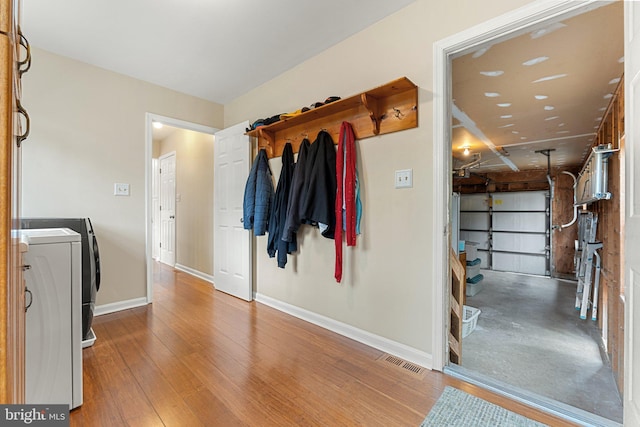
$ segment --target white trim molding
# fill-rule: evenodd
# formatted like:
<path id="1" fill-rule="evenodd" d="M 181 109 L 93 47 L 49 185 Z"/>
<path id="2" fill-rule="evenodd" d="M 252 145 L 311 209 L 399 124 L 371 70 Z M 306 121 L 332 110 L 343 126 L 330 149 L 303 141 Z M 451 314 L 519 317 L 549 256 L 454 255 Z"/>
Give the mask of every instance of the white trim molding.
<path id="1" fill-rule="evenodd" d="M 351 339 L 419 365 L 428 369 L 432 369 L 432 357 L 430 354 L 406 345 L 366 331 L 344 323 L 290 304 L 258 293 L 254 295 L 255 301 L 263 304 L 290 315 Z"/>
<path id="2" fill-rule="evenodd" d="M 199 278 L 212 284 L 214 283 L 213 276 L 199 271 L 189 267 L 176 263 L 174 267 L 175 269 L 191 275 L 195 277 Z"/>
<path id="3" fill-rule="evenodd" d="M 449 215 L 452 174 L 451 169 L 451 114 L 452 108 L 451 97 L 451 60 L 455 57 L 471 51 L 487 43 L 497 43 L 519 34 L 531 31 L 540 26 L 548 25 L 549 20 L 561 20 L 606 5 L 609 1 L 577 0 L 539 0 L 434 43 L 433 48 L 433 153 L 434 157 L 433 178 L 434 183 L 433 194 L 434 214 L 433 229 L 433 248 L 435 256 L 432 279 L 434 284 L 432 305 L 433 321 L 433 336 L 432 343 L 433 369 L 442 370 L 446 364 L 448 330 L 447 325 L 449 298 Z"/>
<path id="4" fill-rule="evenodd" d="M 125 310 L 139 307 L 144 306 L 148 304 L 146 296 L 138 298 L 112 303 L 96 306 L 94 312 L 94 316 L 98 316 L 112 313 Z"/>

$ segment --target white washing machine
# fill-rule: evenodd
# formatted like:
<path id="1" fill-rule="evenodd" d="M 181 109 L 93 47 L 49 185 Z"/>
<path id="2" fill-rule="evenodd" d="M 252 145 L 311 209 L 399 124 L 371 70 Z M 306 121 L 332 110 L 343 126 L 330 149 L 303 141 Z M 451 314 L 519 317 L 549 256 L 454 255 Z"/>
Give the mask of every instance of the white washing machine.
<path id="1" fill-rule="evenodd" d="M 25 394 L 26 404 L 68 404 L 71 409 L 82 405 L 82 325 L 81 312 L 82 300 L 81 277 L 82 272 L 81 257 L 81 235 L 65 227 L 56 229 L 37 229 L 21 230 L 22 241 L 27 244 L 28 250 L 24 255 L 27 310 L 26 314 L 25 373 Z"/>

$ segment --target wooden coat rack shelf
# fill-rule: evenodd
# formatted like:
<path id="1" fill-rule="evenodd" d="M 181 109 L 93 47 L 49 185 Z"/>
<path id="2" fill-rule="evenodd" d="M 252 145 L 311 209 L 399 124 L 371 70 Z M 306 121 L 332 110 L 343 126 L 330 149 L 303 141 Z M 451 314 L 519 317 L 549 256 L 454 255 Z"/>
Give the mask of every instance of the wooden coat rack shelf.
<path id="1" fill-rule="evenodd" d="M 293 117 L 279 121 L 270 125 L 260 127 L 247 133 L 249 135 L 258 139 L 258 149 L 266 149 L 269 158 L 282 156 L 284 146 L 288 141 L 292 144 L 294 152 L 297 152 L 302 140 L 307 137 L 312 143 L 319 131 L 324 130 L 330 133 L 335 143 L 338 142 L 340 127 L 343 121 L 351 123 L 357 140 L 365 138 L 418 127 L 418 87 L 405 76 L 379 87 L 310 110 Z"/>

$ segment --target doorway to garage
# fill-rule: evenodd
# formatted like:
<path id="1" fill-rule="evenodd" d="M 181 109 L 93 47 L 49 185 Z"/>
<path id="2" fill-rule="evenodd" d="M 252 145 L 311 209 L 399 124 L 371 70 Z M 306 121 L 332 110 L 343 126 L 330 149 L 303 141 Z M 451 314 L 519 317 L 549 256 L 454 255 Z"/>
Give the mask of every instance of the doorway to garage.
<path id="1" fill-rule="evenodd" d="M 610 144 L 615 150 L 625 132 L 613 129 L 620 123 L 615 117 L 605 124 L 607 114 L 616 110 L 615 99 L 622 75 L 623 51 L 623 5 L 611 4 L 594 9 L 581 10 L 535 23 L 518 34 L 478 45 L 452 58 L 451 139 L 452 191 L 459 191 L 459 210 L 452 209 L 452 235 L 460 234 L 451 244 L 466 257 L 462 262 L 467 269 L 465 298 L 474 327 L 463 332 L 462 358 L 448 368 L 459 375 L 474 377 L 480 382 L 517 393 L 548 407 L 587 418 L 622 422 L 622 406 L 617 379 L 623 376 L 616 359 L 623 340 L 610 340 L 608 323 L 615 317 L 622 316 L 621 307 L 611 303 L 595 322 L 581 319 L 574 307 L 576 299 L 575 269 L 577 226 L 570 223 L 573 212 L 573 182 L 561 172 L 582 173 L 593 146 Z M 570 69 L 569 62 L 588 68 L 577 48 L 570 47 L 572 40 L 589 46 L 589 55 L 604 48 L 611 57 L 600 56 L 599 70 L 607 69 L 608 76 L 584 73 L 584 79 L 595 79 L 586 91 L 577 90 L 578 69 Z M 612 253 L 617 251 L 613 228 L 604 227 L 599 236 Z M 589 43 L 583 36 L 592 31 L 595 23 L 607 22 L 607 30 Z M 620 203 L 620 191 L 614 200 L 593 204 L 585 209 L 602 213 L 612 211 L 605 203 Z M 607 301 L 617 299 L 620 289 L 614 285 L 607 288 Z M 556 208 L 570 218 L 558 222 L 552 211 Z M 625 178 L 616 177 L 618 191 Z M 613 276 L 619 265 L 609 264 Z"/>

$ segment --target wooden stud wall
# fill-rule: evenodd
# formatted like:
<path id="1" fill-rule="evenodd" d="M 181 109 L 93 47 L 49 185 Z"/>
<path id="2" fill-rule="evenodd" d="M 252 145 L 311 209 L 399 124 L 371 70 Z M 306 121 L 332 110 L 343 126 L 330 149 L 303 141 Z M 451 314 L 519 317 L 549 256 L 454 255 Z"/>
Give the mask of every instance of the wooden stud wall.
<path id="1" fill-rule="evenodd" d="M 608 191 L 612 193 L 611 199 L 599 201 L 587 208 L 598 214 L 598 222 L 597 239 L 603 243 L 601 266 L 600 294 L 598 323 L 607 347 L 607 352 L 620 393 L 623 394 L 624 375 L 624 304 L 620 296 L 624 293 L 623 282 L 623 259 L 624 204 L 622 198 L 624 190 L 624 100 L 623 84 L 621 80 L 597 134 L 595 145 L 608 144 L 620 149 L 608 159 Z"/>

